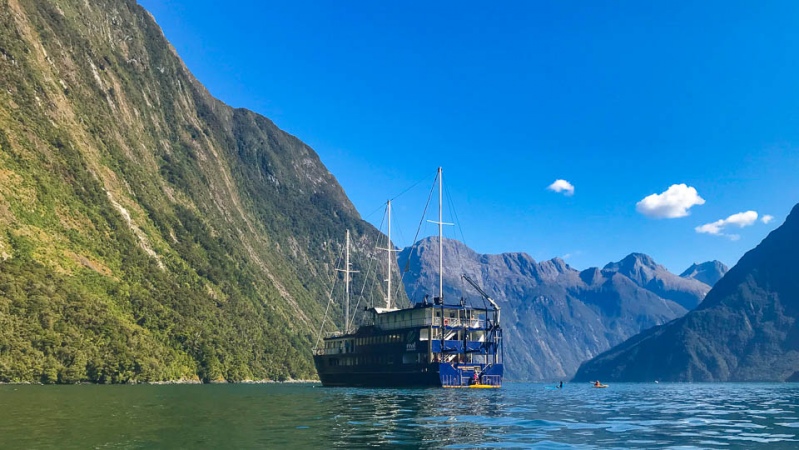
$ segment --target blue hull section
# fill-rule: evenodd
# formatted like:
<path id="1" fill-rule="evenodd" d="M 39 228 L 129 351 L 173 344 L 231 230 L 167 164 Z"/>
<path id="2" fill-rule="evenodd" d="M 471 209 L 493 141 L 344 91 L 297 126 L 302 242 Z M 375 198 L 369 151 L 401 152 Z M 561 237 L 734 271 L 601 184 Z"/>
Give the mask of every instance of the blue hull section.
<path id="1" fill-rule="evenodd" d="M 449 363 L 433 363 L 426 365 L 414 365 L 410 367 L 388 366 L 331 366 L 326 365 L 324 356 L 315 356 L 315 362 L 322 386 L 339 387 L 467 387 L 474 383 L 474 376 L 477 372 L 479 384 L 495 386 L 500 387 L 502 382 L 503 368 L 502 364 L 497 364 L 486 366 L 475 364 L 466 364 L 462 367 L 453 365 Z"/>

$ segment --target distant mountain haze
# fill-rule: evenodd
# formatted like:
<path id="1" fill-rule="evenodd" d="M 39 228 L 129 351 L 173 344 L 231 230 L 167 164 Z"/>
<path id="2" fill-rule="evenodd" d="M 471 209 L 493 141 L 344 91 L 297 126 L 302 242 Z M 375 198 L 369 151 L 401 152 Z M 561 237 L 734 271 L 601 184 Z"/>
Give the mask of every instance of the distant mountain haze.
<path id="1" fill-rule="evenodd" d="M 480 301 L 480 297 L 459 277 L 466 273 L 501 305 L 505 341 L 506 375 L 509 380 L 556 380 L 571 377 L 582 362 L 641 331 L 665 323 L 686 313 L 686 309 L 674 300 L 661 297 L 660 293 L 693 305 L 699 303 L 710 287 L 698 281 L 682 279 L 670 273 L 646 255 L 634 254 L 617 263 L 608 264 L 605 269 L 593 268 L 579 272 L 559 258 L 538 263 L 525 253 L 508 253 L 497 255 L 480 255 L 456 240 L 444 239 L 444 295 L 446 303 L 457 303 L 463 295 L 470 301 Z M 425 295 L 437 296 L 438 282 L 438 238 L 431 237 L 403 250 L 397 256 L 407 293 L 411 301 L 422 301 Z"/>
<path id="2" fill-rule="evenodd" d="M 616 263 L 608 263 L 603 270 L 617 272 L 627 277 L 641 287 L 651 291 L 659 296 L 676 302 L 689 310 L 695 308 L 702 300 L 710 289 L 709 285 L 701 281 L 690 278 L 683 278 L 673 274 L 664 267 L 654 262 L 652 258 L 647 255 L 637 253 L 633 253 Z"/>
<path id="3" fill-rule="evenodd" d="M 583 364 L 575 376 L 578 381 L 597 379 L 605 381 L 799 381 L 799 275 L 799 204 L 793 208 L 783 225 L 772 232 L 755 248 L 747 253 L 718 281 L 702 303 L 695 310 L 672 322 L 643 332 Z"/>
<path id="4" fill-rule="evenodd" d="M 695 263 L 681 274 L 680 277 L 685 278 L 694 279 L 713 287 L 726 273 L 728 271 L 728 267 L 719 261 L 711 261 L 699 264 Z"/>

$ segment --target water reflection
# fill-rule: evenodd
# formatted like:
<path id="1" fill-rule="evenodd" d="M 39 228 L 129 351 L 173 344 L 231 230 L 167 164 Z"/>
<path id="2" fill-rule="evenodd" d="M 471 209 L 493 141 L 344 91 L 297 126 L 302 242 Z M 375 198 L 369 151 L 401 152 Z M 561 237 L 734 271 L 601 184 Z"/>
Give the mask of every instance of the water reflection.
<path id="1" fill-rule="evenodd" d="M 303 448 L 358 448 L 403 446 L 409 448 L 637 448 L 687 447 L 708 448 L 799 448 L 799 386 L 792 384 L 617 384 L 599 391 L 587 385 L 568 385 L 561 391 L 545 385 L 507 383 L 501 390 L 439 389 L 362 389 L 324 388 L 311 384 L 195 386 L 0 386 L 0 448 Z"/>

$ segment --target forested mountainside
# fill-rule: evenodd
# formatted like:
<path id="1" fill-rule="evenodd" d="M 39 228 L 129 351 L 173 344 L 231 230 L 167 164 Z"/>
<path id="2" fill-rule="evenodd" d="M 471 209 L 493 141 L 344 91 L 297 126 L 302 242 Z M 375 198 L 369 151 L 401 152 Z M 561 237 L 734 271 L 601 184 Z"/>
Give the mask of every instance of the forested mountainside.
<path id="1" fill-rule="evenodd" d="M 556 380 L 571 377 L 582 362 L 644 330 L 682 316 L 687 310 L 677 302 L 699 303 L 710 287 L 698 281 L 679 278 L 644 254 L 631 254 L 620 262 L 608 264 L 605 269 L 593 268 L 579 272 L 558 258 L 538 263 L 525 253 L 512 253 L 497 255 L 480 255 L 458 241 L 444 239 L 445 300 L 456 304 L 462 296 L 477 302 L 480 297 L 460 279 L 461 274 L 468 274 L 501 305 L 505 344 L 505 365 L 507 378 L 513 380 Z M 408 271 L 403 278 L 408 296 L 413 301 L 421 301 L 425 294 L 438 295 L 423 289 L 438 285 L 438 251 L 437 238 L 427 238 L 399 254 L 400 269 Z"/>
<path id="2" fill-rule="evenodd" d="M 212 97 L 187 70 L 150 15 L 132 0 L 0 0 L 0 339 L 0 382 L 129 382 L 185 379 L 209 381 L 220 380 L 316 378 L 310 351 L 325 310 L 337 255 L 346 229 L 352 230 L 356 248 L 372 252 L 380 234 L 363 220 L 313 150 L 259 114 L 229 107 Z M 340 324 L 343 311 L 334 304 L 330 313 Z"/>
<path id="3" fill-rule="evenodd" d="M 799 381 L 799 275 L 799 205 L 796 205 L 782 226 L 772 232 L 754 249 L 750 251 L 718 281 L 699 307 L 678 320 L 642 333 L 583 364 L 575 376 L 576 380 L 662 381 Z"/>

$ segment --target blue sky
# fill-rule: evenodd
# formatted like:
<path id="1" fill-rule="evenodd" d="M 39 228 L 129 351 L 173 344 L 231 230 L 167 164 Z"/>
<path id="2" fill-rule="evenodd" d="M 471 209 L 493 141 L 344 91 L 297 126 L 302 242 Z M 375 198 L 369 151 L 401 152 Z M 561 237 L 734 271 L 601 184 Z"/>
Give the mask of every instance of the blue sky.
<path id="1" fill-rule="evenodd" d="M 461 228 L 447 232 L 481 253 L 524 251 L 540 261 L 558 256 L 579 270 L 616 261 L 633 251 L 646 253 L 677 274 L 694 262 L 718 259 L 731 266 L 784 220 L 799 195 L 799 2 L 545 1 L 505 2 L 502 7 L 482 2 L 373 2 L 361 1 L 289 2 L 181 0 L 138 0 L 153 15 L 190 70 L 217 97 L 231 105 L 258 111 L 314 148 L 366 220 L 380 225 L 383 203 L 421 180 L 420 188 L 395 200 L 395 244 L 409 246 L 420 218 L 419 197 L 424 197 L 438 166 L 444 167 L 445 183 Z M 557 180 L 567 180 L 574 193 L 546 189 Z"/>

